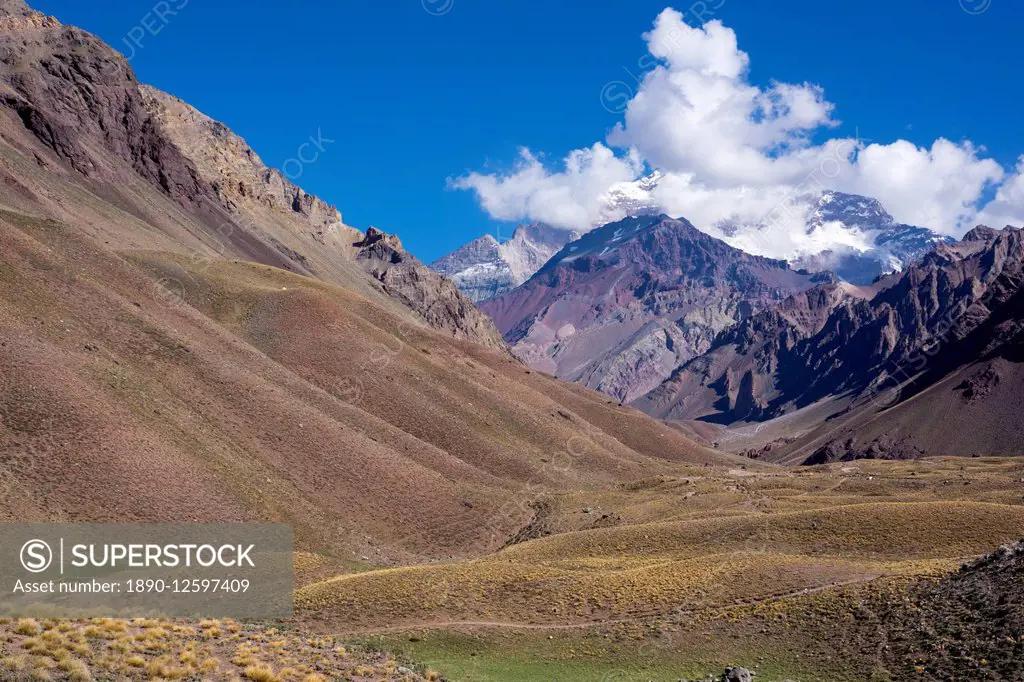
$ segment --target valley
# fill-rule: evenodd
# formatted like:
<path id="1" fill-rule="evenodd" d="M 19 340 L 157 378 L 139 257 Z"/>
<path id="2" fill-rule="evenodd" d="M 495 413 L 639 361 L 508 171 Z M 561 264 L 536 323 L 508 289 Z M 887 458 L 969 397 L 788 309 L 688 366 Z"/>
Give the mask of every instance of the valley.
<path id="1" fill-rule="evenodd" d="M 381 569 L 311 548 L 297 557 L 296 620 L 272 625 L 284 634 L 296 630 L 313 641 L 326 636 L 352 652 L 390 652 L 392 677 L 377 671 L 381 679 L 419 679 L 394 672 L 418 664 L 454 680 L 532 679 L 543 675 L 562 680 L 654 680 L 701 679 L 730 665 L 743 664 L 768 680 L 900 680 L 931 659 L 911 620 L 886 649 L 878 649 L 878 632 L 888 631 L 892 609 L 914 604 L 917 591 L 940 585 L 967 560 L 1018 537 L 1024 516 L 1024 465 L 1014 460 L 946 458 L 909 462 L 870 461 L 793 469 L 781 467 L 716 468 L 681 466 L 671 473 L 595 490 L 548 491 L 534 502 L 529 519 L 507 547 L 462 560 L 447 559 Z M 994 652 L 986 663 L 974 659 L 980 679 L 1005 679 Z M 257 655 L 279 672 L 288 665 Z M 203 646 L 219 648 L 216 637 L 202 637 Z"/>
<path id="2" fill-rule="evenodd" d="M 658 171 L 607 187 L 587 233 L 536 221 L 521 225 L 508 241 L 483 236 L 427 267 L 391 231 L 347 225 L 340 211 L 265 164 L 241 136 L 174 96 L 139 82 L 128 60 L 93 35 L 11 0 L 0 0 L 0 523 L 276 523 L 292 527 L 295 615 L 277 620 L 40 617 L 0 619 L 0 681 L 216 680 L 262 682 L 556 680 L 560 682 L 708 681 L 809 682 L 1024 679 L 1024 548 L 1024 421 L 1020 416 L 1024 231 L 977 226 L 958 240 L 895 219 L 873 198 L 836 191 L 799 197 L 807 228 L 785 254 L 740 249 L 772 235 L 769 223 L 695 225 L 657 209 L 665 176 Z M 813 250 L 826 235 L 859 248 Z"/>

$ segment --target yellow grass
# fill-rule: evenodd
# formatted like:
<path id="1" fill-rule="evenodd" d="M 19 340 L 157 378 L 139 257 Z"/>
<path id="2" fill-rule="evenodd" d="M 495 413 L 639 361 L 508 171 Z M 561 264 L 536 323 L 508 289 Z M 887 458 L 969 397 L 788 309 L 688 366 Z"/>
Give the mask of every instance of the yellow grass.
<path id="1" fill-rule="evenodd" d="M 215 632 L 225 625 L 240 626 L 232 621 L 207 621 L 190 623 L 139 619 L 133 621 L 48 619 L 44 621 L 7 621 L 0 623 L 0 680 L 57 680 L 79 682 L 94 680 L 202 680 L 212 682 L 315 682 L 359 676 L 378 680 L 389 676 L 397 667 L 397 662 L 383 655 L 348 651 L 332 637 L 303 635 L 293 630 L 281 631 L 249 625 L 245 630 L 245 641 L 238 641 L 239 633 Z"/>

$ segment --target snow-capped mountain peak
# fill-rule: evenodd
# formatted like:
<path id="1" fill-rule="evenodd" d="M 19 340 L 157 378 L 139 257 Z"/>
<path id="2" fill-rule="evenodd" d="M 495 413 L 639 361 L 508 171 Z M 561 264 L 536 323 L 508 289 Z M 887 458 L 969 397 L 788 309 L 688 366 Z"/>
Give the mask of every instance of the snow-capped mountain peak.
<path id="1" fill-rule="evenodd" d="M 878 200 L 872 198 L 833 191 L 829 191 L 820 196 L 808 222 L 808 232 L 827 222 L 840 222 L 850 227 L 861 229 L 862 231 L 883 230 L 896 225 L 895 221 Z"/>
<path id="2" fill-rule="evenodd" d="M 901 269 L 919 259 L 939 242 L 947 242 L 952 240 L 927 228 L 898 223 L 879 201 L 873 198 L 835 191 L 817 192 L 789 198 L 782 220 L 768 218 L 758 221 L 736 222 L 725 221 L 711 228 L 719 231 L 724 241 L 749 253 L 787 260 L 795 267 L 811 270 L 830 270 L 845 280 L 857 284 L 869 283 L 882 274 Z"/>
<path id="3" fill-rule="evenodd" d="M 477 302 L 497 296 L 525 282 L 567 244 L 582 236 L 581 232 L 559 229 L 543 223 L 519 225 L 510 241 L 500 242 L 489 234 L 477 239 L 432 264 L 434 270 L 449 277 L 468 295 Z M 611 187 L 602 199 L 603 207 L 599 218 L 592 227 L 599 227 L 632 216 L 656 215 L 661 212 L 652 195 L 663 176 L 659 171 L 635 181 L 619 183 Z"/>
<path id="4" fill-rule="evenodd" d="M 661 211 L 660 207 L 654 198 L 654 193 L 663 177 L 662 172 L 657 171 L 636 181 L 617 183 L 610 188 L 601 199 L 603 204 L 599 219 L 593 227 L 599 227 L 631 216 L 650 215 L 658 215 Z"/>
<path id="5" fill-rule="evenodd" d="M 579 237 L 579 233 L 559 229 L 540 223 L 519 225 L 511 239 L 501 242 L 490 234 L 482 236 L 432 264 L 430 268 L 449 277 L 464 293 L 477 302 L 499 295 L 516 287 L 528 279 L 568 243 Z"/>

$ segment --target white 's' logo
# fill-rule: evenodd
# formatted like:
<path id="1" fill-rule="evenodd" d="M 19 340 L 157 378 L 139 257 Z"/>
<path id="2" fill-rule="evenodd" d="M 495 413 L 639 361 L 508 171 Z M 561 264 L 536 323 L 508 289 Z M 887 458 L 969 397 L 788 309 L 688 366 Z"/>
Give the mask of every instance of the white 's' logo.
<path id="1" fill-rule="evenodd" d="M 32 573 L 41 573 L 49 568 L 53 559 L 53 554 L 49 544 L 41 540 L 30 540 L 23 545 L 20 554 L 21 563 L 26 570 Z"/>

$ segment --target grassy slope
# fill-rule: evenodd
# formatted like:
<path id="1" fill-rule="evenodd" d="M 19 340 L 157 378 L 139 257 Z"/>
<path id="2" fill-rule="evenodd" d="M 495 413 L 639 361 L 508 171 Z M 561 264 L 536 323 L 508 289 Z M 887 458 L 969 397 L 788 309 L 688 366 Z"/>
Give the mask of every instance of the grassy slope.
<path id="1" fill-rule="evenodd" d="M 0 621 L 0 678 L 8 682 L 62 680 L 89 682 L 93 680 L 196 680 L 232 682 L 243 678 L 252 682 L 325 682 L 356 677 L 402 682 L 436 679 L 437 673 L 401 663 L 390 656 L 374 651 L 343 646 L 330 637 L 306 637 L 292 630 L 226 620 L 211 619 L 189 622 L 138 618 L 130 620 L 98 619 L 79 621 L 56 619 Z"/>

